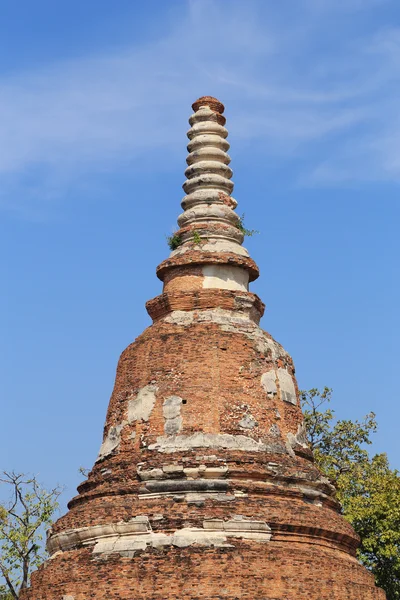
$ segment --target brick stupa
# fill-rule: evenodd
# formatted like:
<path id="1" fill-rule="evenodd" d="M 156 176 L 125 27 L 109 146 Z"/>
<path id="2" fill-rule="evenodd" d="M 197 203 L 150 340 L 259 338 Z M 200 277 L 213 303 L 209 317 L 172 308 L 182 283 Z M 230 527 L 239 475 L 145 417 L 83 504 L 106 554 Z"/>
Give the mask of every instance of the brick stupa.
<path id="1" fill-rule="evenodd" d="M 175 248 L 156 271 L 163 284 L 163 293 L 146 304 L 154 323 L 123 352 L 118 365 L 114 390 L 110 401 L 100 453 L 88 477 L 69 504 L 69 512 L 55 523 L 48 539 L 49 560 L 33 575 L 31 587 L 21 595 L 24 600 L 220 600 L 385 600 L 385 594 L 375 586 L 372 575 L 356 561 L 357 535 L 341 515 L 333 488 L 316 467 L 306 440 L 292 358 L 272 337 L 258 326 L 265 307 L 256 295 L 248 291 L 249 283 L 258 277 L 258 268 L 242 245 L 243 233 L 232 194 L 233 187 L 223 106 L 217 99 L 205 96 L 194 103 L 190 124 L 186 178 L 178 231 L 172 241 Z"/>

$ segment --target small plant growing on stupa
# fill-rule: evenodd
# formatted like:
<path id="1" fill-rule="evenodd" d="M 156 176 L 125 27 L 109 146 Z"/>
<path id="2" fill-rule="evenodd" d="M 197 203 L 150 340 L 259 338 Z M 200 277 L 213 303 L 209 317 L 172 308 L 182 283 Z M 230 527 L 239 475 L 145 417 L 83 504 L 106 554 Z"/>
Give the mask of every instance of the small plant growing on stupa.
<path id="1" fill-rule="evenodd" d="M 167 242 L 169 247 L 172 251 L 176 249 L 182 244 L 182 240 L 180 236 L 175 232 L 170 236 L 166 236 Z"/>
<path id="2" fill-rule="evenodd" d="M 197 231 L 194 231 L 193 234 L 193 244 L 196 245 L 200 245 L 202 241 L 201 237 Z"/>
<path id="3" fill-rule="evenodd" d="M 239 218 L 239 219 L 236 226 L 243 234 L 245 236 L 251 237 L 252 236 L 261 233 L 257 230 L 251 230 L 246 228 L 244 224 L 244 220 L 245 214 L 243 213 Z"/>

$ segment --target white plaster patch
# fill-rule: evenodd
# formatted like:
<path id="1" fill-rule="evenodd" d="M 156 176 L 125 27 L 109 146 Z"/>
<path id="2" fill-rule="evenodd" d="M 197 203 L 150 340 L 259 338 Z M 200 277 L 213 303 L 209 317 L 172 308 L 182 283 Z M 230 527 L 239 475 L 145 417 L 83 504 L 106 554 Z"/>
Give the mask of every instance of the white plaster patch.
<path id="1" fill-rule="evenodd" d="M 266 532 L 271 533 L 271 529 L 265 521 L 261 521 L 245 518 L 240 515 L 235 515 L 232 519 L 225 521 L 222 519 L 215 518 L 205 519 L 203 522 L 203 529 L 212 530 L 244 532 Z"/>
<path id="2" fill-rule="evenodd" d="M 156 399 L 157 386 L 150 384 L 140 389 L 136 396 L 130 399 L 128 405 L 128 421 L 130 423 L 136 420 L 140 420 L 147 421 L 154 407 Z"/>
<path id="3" fill-rule="evenodd" d="M 249 254 L 247 250 L 237 242 L 234 242 L 222 239 L 213 239 L 210 234 L 207 241 L 202 245 L 202 251 L 219 252 L 231 252 L 238 255 L 242 256 L 249 257 Z M 170 254 L 170 258 L 182 255 L 193 250 L 193 244 L 184 244 L 175 249 Z"/>
<path id="4" fill-rule="evenodd" d="M 189 311 L 181 311 L 177 310 L 172 312 L 167 316 L 165 317 L 164 321 L 167 323 L 181 325 L 190 325 L 193 321 L 194 317 L 193 312 Z"/>
<path id="5" fill-rule="evenodd" d="M 90 526 L 68 530 L 55 534 L 50 534 L 46 544 L 47 550 L 51 556 L 58 551 L 66 551 L 71 549 L 80 545 L 90 545 L 99 539 L 122 536 L 123 535 L 142 535 L 152 530 L 147 515 L 140 515 L 127 522 L 122 522 L 111 524 L 107 524 Z"/>
<path id="6" fill-rule="evenodd" d="M 246 414 L 241 420 L 238 425 L 242 428 L 248 429 L 252 429 L 258 425 L 258 423 L 254 417 L 250 414 Z"/>
<path id="7" fill-rule="evenodd" d="M 278 392 L 278 385 L 279 387 L 280 399 L 295 405 L 297 404 L 296 392 L 293 379 L 287 370 L 281 367 L 276 370 L 272 369 L 261 376 L 261 385 L 270 397 L 275 396 Z"/>
<path id="8" fill-rule="evenodd" d="M 157 442 L 148 446 L 148 450 L 155 450 L 167 453 L 189 450 L 195 448 L 216 448 L 262 452 L 268 450 L 279 452 L 283 451 L 279 444 L 274 444 L 274 448 L 270 445 L 243 435 L 219 434 L 210 434 L 199 432 L 191 435 L 183 435 L 161 436 L 157 438 Z"/>
<path id="9" fill-rule="evenodd" d="M 218 308 L 216 309 L 210 309 L 196 312 L 196 322 L 210 322 L 215 323 L 221 326 L 231 327 L 234 331 L 246 334 L 249 330 L 253 331 L 254 327 L 256 327 L 254 323 L 251 319 L 248 312 L 234 312 L 227 310 Z"/>
<path id="10" fill-rule="evenodd" d="M 233 290 L 248 291 L 249 275 L 247 270 L 238 267 L 222 265 L 206 265 L 202 267 L 202 272 L 204 277 L 203 282 L 203 288 L 220 288 Z"/>
<path id="11" fill-rule="evenodd" d="M 257 338 L 256 347 L 259 352 L 265 355 L 270 354 L 271 358 L 275 361 L 286 354 L 283 348 L 278 343 L 271 339 L 259 328 L 262 335 L 258 335 Z"/>
<path id="12" fill-rule="evenodd" d="M 123 428 L 126 424 L 126 421 L 121 422 L 123 423 L 110 427 L 106 437 L 101 445 L 99 453 L 96 462 L 101 460 L 112 453 L 120 444 L 121 432 Z"/>
<path id="13" fill-rule="evenodd" d="M 183 499 L 189 504 L 203 505 L 205 501 L 226 502 L 235 502 L 236 498 L 236 494 L 212 493 L 208 492 L 200 493 L 196 493 L 191 492 L 183 494 Z"/>
<path id="14" fill-rule="evenodd" d="M 300 425 L 299 423 L 298 429 L 296 434 L 296 438 L 299 444 L 300 444 L 305 447 L 309 447 L 309 443 L 307 435 L 307 431 L 306 426 L 304 420 Z"/>
<path id="15" fill-rule="evenodd" d="M 296 434 L 289 432 L 287 435 L 287 439 L 289 444 L 293 448 L 299 445 L 305 448 L 310 448 L 308 443 L 306 430 L 304 422 L 299 425 Z"/>
<path id="16" fill-rule="evenodd" d="M 181 528 L 170 534 L 156 533 L 151 530 L 147 517 L 139 517 L 148 528 L 139 530 L 131 526 L 133 522 L 103 525 L 70 530 L 54 536 L 48 545 L 48 549 L 51 554 L 60 551 L 65 551 L 82 545 L 87 546 L 93 546 L 93 555 L 118 553 L 124 556 L 133 556 L 135 552 L 145 550 L 149 547 L 157 548 L 165 546 L 187 547 L 192 545 L 224 547 L 229 546 L 228 539 L 240 538 L 249 539 L 261 543 L 269 542 L 271 538 L 271 530 L 265 522 L 237 519 L 226 521 L 209 519 L 204 521 L 203 528 Z"/>
<path id="17" fill-rule="evenodd" d="M 173 465 L 164 465 L 160 468 L 155 468 L 148 470 L 144 470 L 139 467 L 137 469 L 138 476 L 141 481 L 158 480 L 169 478 L 173 478 L 178 475 L 191 480 L 202 478 L 203 479 L 214 479 L 225 478 L 228 476 L 229 470 L 227 466 L 214 466 L 206 467 L 205 465 L 201 465 L 198 467 L 190 467 L 188 468 L 181 465 L 171 464 Z"/>
<path id="18" fill-rule="evenodd" d="M 273 369 L 269 371 L 268 371 L 261 376 L 261 384 L 265 391 L 268 395 L 275 396 L 277 393 L 276 377 L 276 373 Z"/>
<path id="19" fill-rule="evenodd" d="M 166 477 L 162 469 L 160 468 L 156 468 L 148 470 L 143 470 L 138 465 L 137 469 L 137 472 L 138 476 L 141 481 L 156 480 L 163 479 Z"/>
<path id="20" fill-rule="evenodd" d="M 231 547 L 229 540 L 236 538 L 250 539 L 256 542 L 262 543 L 269 542 L 271 538 L 271 533 L 267 530 L 246 530 L 212 529 L 190 528 L 188 527 L 175 531 L 172 535 L 168 534 L 151 532 L 145 535 L 137 536 L 122 536 L 116 539 L 100 540 L 94 546 L 93 553 L 96 554 L 122 553 L 126 556 L 133 556 L 134 552 L 146 550 L 149 547 L 157 548 L 167 546 L 174 546 L 179 548 L 183 548 L 195 545 L 210 547 Z"/>
<path id="21" fill-rule="evenodd" d="M 182 424 L 181 408 L 182 406 L 182 398 L 175 396 L 170 396 L 165 399 L 163 404 L 164 426 L 164 430 L 167 435 L 172 435 L 177 434 L 181 430 Z"/>
<path id="22" fill-rule="evenodd" d="M 280 367 L 278 370 L 278 376 L 280 391 L 281 399 L 287 402 L 291 403 L 295 405 L 297 404 L 296 392 L 293 380 L 291 376 L 286 369 Z"/>
<path id="23" fill-rule="evenodd" d="M 280 436 L 281 434 L 279 427 L 276 423 L 273 423 L 271 427 L 270 426 L 270 431 L 271 435 L 276 436 Z"/>

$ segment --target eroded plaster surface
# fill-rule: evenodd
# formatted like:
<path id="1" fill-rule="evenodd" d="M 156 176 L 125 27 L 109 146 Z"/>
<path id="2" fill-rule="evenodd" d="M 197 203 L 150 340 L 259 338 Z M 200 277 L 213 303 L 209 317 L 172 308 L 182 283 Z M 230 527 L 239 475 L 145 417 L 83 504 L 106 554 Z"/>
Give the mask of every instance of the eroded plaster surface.
<path id="1" fill-rule="evenodd" d="M 309 446 L 307 438 L 306 430 L 304 422 L 299 425 L 296 434 L 290 433 L 290 431 L 287 435 L 287 439 L 291 447 L 293 448 L 299 445 L 304 448 L 308 448 Z"/>
<path id="2" fill-rule="evenodd" d="M 106 437 L 101 445 L 100 450 L 96 462 L 101 460 L 105 457 L 110 454 L 119 446 L 121 437 L 121 432 L 126 423 L 127 422 L 122 423 L 111 427 L 108 432 Z"/>
<path id="3" fill-rule="evenodd" d="M 201 465 L 197 467 L 186 467 L 182 465 L 168 464 L 158 468 L 148 469 L 142 469 L 142 467 L 138 465 L 137 472 L 139 479 L 143 481 L 165 479 L 173 477 L 185 477 L 189 479 L 196 479 L 201 478 L 210 479 L 223 478 L 227 476 L 229 471 L 226 466 L 218 467 Z"/>
<path id="4" fill-rule="evenodd" d="M 206 265 L 202 267 L 203 279 L 203 288 L 221 288 L 225 289 L 247 291 L 249 282 L 249 275 L 247 271 L 238 267 L 222 265 Z"/>
<path id="5" fill-rule="evenodd" d="M 239 422 L 239 426 L 242 428 L 247 429 L 252 429 L 258 425 L 258 423 L 254 417 L 250 414 L 246 414 Z"/>
<path id="6" fill-rule="evenodd" d="M 261 378 L 261 384 L 267 394 L 272 397 L 279 393 L 280 399 L 295 405 L 297 404 L 297 398 L 293 378 L 287 370 L 281 367 L 276 370 L 272 369 L 263 374 Z"/>
<path id="7" fill-rule="evenodd" d="M 129 522 L 123 523 L 107 524 L 70 530 L 53 536 L 49 539 L 47 546 L 49 553 L 53 555 L 58 552 L 70 550 L 83 545 L 93 547 L 93 554 L 105 554 L 118 553 L 124 556 L 133 556 L 135 552 L 144 551 L 149 547 L 158 548 L 165 546 L 174 546 L 182 548 L 194 545 L 223 547 L 228 545 L 228 539 L 241 538 L 249 539 L 261 543 L 271 541 L 271 530 L 267 522 L 236 516 L 230 520 L 215 519 L 211 517 L 203 520 L 203 527 L 187 527 L 177 530 L 170 534 L 153 532 L 147 516 L 139 516 Z"/>
<path id="8" fill-rule="evenodd" d="M 129 400 L 128 407 L 128 419 L 129 423 L 138 420 L 147 421 L 154 407 L 156 399 L 157 386 L 153 384 L 149 384 L 140 389 L 138 393 L 134 397 Z"/>
<path id="9" fill-rule="evenodd" d="M 250 257 L 247 249 L 235 242 L 223 239 L 214 239 L 210 233 L 209 236 L 204 244 L 202 244 L 202 251 L 206 252 L 227 253 L 231 253 L 238 254 L 239 256 Z M 171 252 L 170 257 L 171 258 L 183 255 L 186 252 L 191 252 L 193 249 L 192 244 L 183 244 L 175 250 Z"/>
<path id="10" fill-rule="evenodd" d="M 154 407 L 156 399 L 157 386 L 153 384 L 149 384 L 140 389 L 138 393 L 131 398 L 128 403 L 128 421 L 125 420 L 118 424 L 111 427 L 110 428 L 101 446 L 96 462 L 103 459 L 117 450 L 120 444 L 122 430 L 127 424 L 137 420 L 147 421 Z M 136 434 L 133 432 L 130 439 L 135 439 Z"/>
<path id="11" fill-rule="evenodd" d="M 162 436 L 158 437 L 156 443 L 149 445 L 147 449 L 168 453 L 190 450 L 194 448 L 213 448 L 230 449 L 246 451 L 254 451 L 258 452 L 269 451 L 281 453 L 285 451 L 283 446 L 277 442 L 276 444 L 267 444 L 244 435 L 220 434 L 211 434 L 199 432 L 191 435 L 182 435 Z"/>
<path id="12" fill-rule="evenodd" d="M 295 405 L 297 404 L 296 392 L 292 376 L 291 376 L 287 370 L 282 368 L 278 368 L 278 378 L 280 390 L 281 399 L 287 402 L 291 403 Z"/>
<path id="13" fill-rule="evenodd" d="M 181 430 L 182 424 L 182 418 L 181 414 L 182 400 L 183 399 L 178 396 L 173 395 L 168 397 L 164 400 L 163 406 L 164 426 L 164 430 L 166 435 L 172 435 L 176 434 Z"/>
<path id="14" fill-rule="evenodd" d="M 261 382 L 262 386 L 267 394 L 273 396 L 277 394 L 276 373 L 274 369 L 268 371 L 261 376 Z"/>

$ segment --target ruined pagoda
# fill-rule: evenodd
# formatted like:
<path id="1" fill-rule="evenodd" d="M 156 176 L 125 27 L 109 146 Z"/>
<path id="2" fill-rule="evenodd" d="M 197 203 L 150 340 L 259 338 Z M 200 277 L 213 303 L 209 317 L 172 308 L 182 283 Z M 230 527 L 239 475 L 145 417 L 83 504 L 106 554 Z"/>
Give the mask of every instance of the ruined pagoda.
<path id="1" fill-rule="evenodd" d="M 163 286 L 162 294 L 146 303 L 153 322 L 121 355 L 105 424 L 103 442 L 93 469 L 69 504 L 69 512 L 55 523 L 48 537 L 49 560 L 32 576 L 32 586 L 22 594 L 23 600 L 239 600 L 385 600 L 385 594 L 375 586 L 372 576 L 355 559 L 358 540 L 351 526 L 342 518 L 333 488 L 316 467 L 306 441 L 292 358 L 272 337 L 258 326 L 265 307 L 260 299 L 249 291 L 249 283 L 258 277 L 258 268 L 242 245 L 243 233 L 234 197 L 223 105 L 216 98 L 204 97 L 194 102 L 190 123 L 186 178 L 178 232 L 172 237 L 172 254 L 156 269 Z"/>

